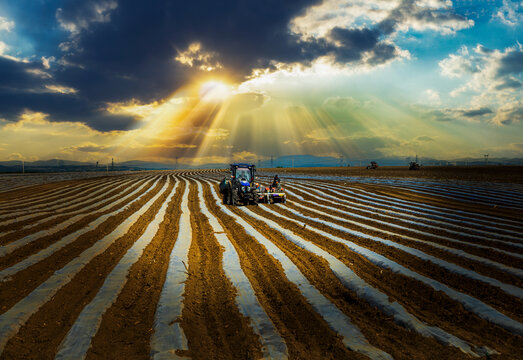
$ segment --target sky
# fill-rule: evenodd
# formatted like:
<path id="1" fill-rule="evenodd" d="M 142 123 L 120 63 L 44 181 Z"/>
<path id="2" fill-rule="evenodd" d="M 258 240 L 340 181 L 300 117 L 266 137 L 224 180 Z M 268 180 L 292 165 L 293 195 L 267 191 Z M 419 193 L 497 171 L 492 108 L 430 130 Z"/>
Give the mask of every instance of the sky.
<path id="1" fill-rule="evenodd" d="M 94 162 L 138 160 L 197 165 L 212 163 L 267 160 L 272 156 L 305 155 L 330 156 L 348 159 L 406 158 L 418 155 L 425 158 L 448 159 L 495 157 L 523 157 L 523 0 L 241 0 L 221 1 L 119 0 L 0 0 L 0 160 L 43 160 L 55 158 Z"/>

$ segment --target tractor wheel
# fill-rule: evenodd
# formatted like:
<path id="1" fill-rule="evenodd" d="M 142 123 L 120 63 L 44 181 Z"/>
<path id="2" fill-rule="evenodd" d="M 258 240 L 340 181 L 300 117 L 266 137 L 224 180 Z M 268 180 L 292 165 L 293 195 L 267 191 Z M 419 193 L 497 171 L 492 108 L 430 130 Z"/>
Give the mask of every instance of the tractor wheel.
<path id="1" fill-rule="evenodd" d="M 231 205 L 236 206 L 239 204 L 239 197 L 237 193 L 235 192 L 233 192 L 232 197 L 232 201 Z"/>
<path id="2" fill-rule="evenodd" d="M 225 192 L 223 195 L 223 204 L 226 205 L 227 205 L 228 201 L 228 192 Z"/>

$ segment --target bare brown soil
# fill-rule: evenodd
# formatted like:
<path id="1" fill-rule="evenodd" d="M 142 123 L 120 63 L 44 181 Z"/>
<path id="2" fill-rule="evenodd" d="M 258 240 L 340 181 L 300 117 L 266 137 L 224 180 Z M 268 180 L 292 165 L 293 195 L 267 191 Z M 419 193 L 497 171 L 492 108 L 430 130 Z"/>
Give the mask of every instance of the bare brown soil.
<path id="1" fill-rule="evenodd" d="M 364 301 L 359 301 L 357 295 L 343 286 L 337 277 L 333 274 L 325 260 L 301 248 L 286 240 L 279 232 L 274 230 L 254 219 L 237 212 L 260 231 L 285 252 L 288 257 L 293 261 L 313 285 L 317 288 L 351 319 L 361 330 L 371 343 L 380 348 L 385 349 L 396 359 L 431 359 L 435 352 L 444 357 L 456 359 L 464 359 L 468 357 L 457 349 L 443 346 L 433 339 L 416 334 L 396 324 L 390 317 Z M 278 222 L 278 218 L 265 212 L 261 209 L 256 209 L 255 212 Z M 299 226 L 291 224 L 290 229 L 295 233 L 299 231 Z M 303 237 L 307 240 L 311 235 Z"/>
<path id="2" fill-rule="evenodd" d="M 21 356 L 25 359 L 52 359 L 56 353 L 58 347 L 75 320 L 82 310 L 94 297 L 97 291 L 102 285 L 106 277 L 135 241 L 143 232 L 146 226 L 152 219 L 162 203 L 161 197 L 131 228 L 127 234 L 121 237 L 115 242 L 103 253 L 97 256 L 76 275 L 73 280 L 59 290 L 54 297 L 35 313 L 20 330 L 17 337 L 10 339 L 4 351 L 0 356 L 0 359 L 13 359 Z M 167 194 L 167 190 L 163 197 L 163 202 Z M 162 181 L 157 187 L 163 186 Z"/>
<path id="3" fill-rule="evenodd" d="M 381 254 L 415 271 L 461 291 L 472 295 L 492 305 L 501 311 L 517 317 L 521 322 L 523 314 L 519 311 L 523 308 L 523 302 L 505 293 L 498 288 L 451 272 L 433 263 L 408 254 L 398 249 L 374 241 L 352 236 L 346 233 L 320 224 L 322 229 L 339 237 L 348 239 L 357 244 Z M 309 211 L 304 211 L 297 207 L 295 208 L 309 216 L 313 216 L 320 219 L 343 225 L 342 221 L 334 220 L 328 217 Z M 363 229 L 359 229 L 366 233 L 373 234 Z M 291 202 L 288 207 L 295 207 Z"/>
<path id="4" fill-rule="evenodd" d="M 516 354 L 521 339 L 494 325 L 465 310 L 462 305 L 458 304 L 443 293 L 417 281 L 383 268 L 378 268 L 370 263 L 363 256 L 354 253 L 344 246 L 311 231 L 311 223 L 307 221 L 303 222 L 306 226 L 296 226 L 296 224 L 277 217 L 270 217 L 276 222 L 309 240 L 335 256 L 354 271 L 369 284 L 388 294 L 390 301 L 399 301 L 410 312 L 421 320 L 434 324 L 451 333 L 475 344 L 484 344 L 500 351 Z M 293 218 L 291 214 L 283 209 L 275 208 L 277 212 Z M 349 236 L 348 240 L 352 241 L 357 239 Z"/>
<path id="5" fill-rule="evenodd" d="M 374 170 L 368 170 L 364 167 L 355 166 L 347 167 L 288 168 L 268 169 L 259 169 L 272 173 L 279 173 L 284 178 L 286 173 L 293 174 L 320 175 L 345 176 L 384 178 L 417 178 L 441 180 L 457 180 L 499 182 L 506 182 L 519 184 L 523 184 L 523 166 L 505 166 L 494 165 L 490 166 L 423 166 L 420 170 L 414 171 L 410 171 L 407 166 L 384 166 Z"/>
<path id="6" fill-rule="evenodd" d="M 190 350 L 187 355 L 195 359 L 245 359 L 260 358 L 262 354 L 259 341 L 249 324 L 248 319 L 241 315 L 235 301 L 236 291 L 224 272 L 221 260 L 223 251 L 214 236 L 212 230 L 205 217 L 200 211 L 196 184 L 191 180 L 191 190 L 189 198 L 189 205 L 193 235 L 193 240 L 189 251 L 188 278 L 186 282 L 184 308 L 183 308 L 181 325 L 187 337 Z"/>
<path id="7" fill-rule="evenodd" d="M 340 338 L 331 330 L 325 322 L 312 308 L 305 300 L 296 286 L 288 281 L 279 262 L 270 256 L 265 248 L 243 230 L 234 225 L 234 219 L 220 211 L 213 199 L 211 200 L 209 191 L 205 189 L 206 202 L 212 213 L 219 218 L 227 232 L 231 235 L 232 241 L 239 255 L 242 266 L 253 287 L 260 302 L 284 339 L 288 347 L 290 357 L 298 359 L 354 359 L 365 358 L 358 354 L 349 352 L 343 345 Z"/>
<path id="8" fill-rule="evenodd" d="M 183 182 L 180 182 L 174 195 L 167 209 L 167 216 L 160 226 L 158 233 L 147 247 L 139 261 L 131 267 L 127 282 L 117 300 L 107 311 L 100 326 L 99 330 L 93 339 L 91 347 L 87 355 L 87 359 L 104 359 L 108 358 L 143 359 L 149 358 L 150 350 L 149 341 L 152 332 L 155 312 L 167 271 L 169 258 L 178 230 L 181 197 L 184 191 L 188 191 Z"/>
<path id="9" fill-rule="evenodd" d="M 290 195 L 286 205 L 248 206 L 258 215 L 277 223 L 282 229 L 273 229 L 235 207 L 227 206 L 235 215 L 228 216 L 215 201 L 209 185 L 203 183 L 203 193 L 198 193 L 196 182 L 203 178 L 216 179 L 222 175 L 209 171 L 150 172 L 146 175 L 186 176 L 191 181 L 187 187 L 182 180 L 172 183 L 154 204 L 124 233 L 103 252 L 84 265 L 82 269 L 48 301 L 30 317 L 0 351 L 0 359 L 53 359 L 59 346 L 83 309 L 97 294 L 109 274 L 144 231 L 164 203 L 168 206 L 158 231 L 137 261 L 130 268 L 127 280 L 117 298 L 104 314 L 87 354 L 87 359 L 150 359 L 150 339 L 153 331 L 157 305 L 165 282 L 170 255 L 178 235 L 181 210 L 189 213 L 193 234 L 189 252 L 182 316 L 179 320 L 188 341 L 189 350 L 177 354 L 196 359 L 258 359 L 262 357 L 262 340 L 252 328 L 251 321 L 240 312 L 235 284 L 225 275 L 223 251 L 198 203 L 202 196 L 210 212 L 218 219 L 239 256 L 242 269 L 250 283 L 260 304 L 285 342 L 290 359 L 367 359 L 364 355 L 346 348 L 341 338 L 309 303 L 298 287 L 287 278 L 283 265 L 235 220 L 242 218 L 286 254 L 313 286 L 351 320 L 371 344 L 398 359 L 464 359 L 470 357 L 454 347 L 445 345 L 408 329 L 381 310 L 345 287 L 331 270 L 326 260 L 294 244 L 284 236 L 281 230 L 286 229 L 314 244 L 338 259 L 371 286 L 386 294 L 391 302 L 397 301 L 410 313 L 429 325 L 436 326 L 474 346 L 487 346 L 499 353 L 489 359 L 523 359 L 521 348 L 523 338 L 473 313 L 442 292 L 414 279 L 375 265 L 343 244 L 313 231 L 317 227 L 330 234 L 367 248 L 418 273 L 478 299 L 518 322 L 523 323 L 523 301 L 491 285 L 462 276 L 390 246 L 344 232 L 318 222 L 324 220 L 418 250 L 501 282 L 522 288 L 523 280 L 517 275 L 405 238 L 409 236 L 447 246 L 518 269 L 523 269 L 523 262 L 517 255 L 522 253 L 523 236 L 513 235 L 508 229 L 523 229 L 523 215 L 515 209 L 476 204 L 429 194 L 414 193 L 406 187 L 337 181 L 327 182 L 354 191 L 380 194 L 392 199 L 403 199 L 435 206 L 446 215 L 467 211 L 471 222 L 481 219 L 473 214 L 485 214 L 498 217 L 491 224 L 501 230 L 486 236 L 491 240 L 479 239 L 473 231 L 448 225 L 443 221 L 436 230 L 425 227 L 431 221 L 418 214 L 419 222 L 409 225 L 402 221 L 407 211 L 398 210 L 397 216 L 383 217 L 385 209 L 376 201 L 374 214 L 348 207 L 333 190 L 321 189 L 337 199 L 322 198 L 292 186 L 293 179 L 285 179 L 285 173 L 386 177 L 410 177 L 522 183 L 521 167 L 428 167 L 416 172 L 398 168 L 381 168 L 375 171 L 354 168 L 278 169 L 280 175 L 293 191 L 312 203 L 305 202 Z M 150 190 L 141 200 L 131 206 L 126 205 L 132 200 L 103 202 L 85 218 L 52 235 L 44 235 L 11 253 L 0 257 L 0 272 L 39 252 L 106 213 L 119 209 L 125 209 L 46 258 L 0 282 L 0 344 L 5 335 L 2 331 L 7 311 L 68 263 L 112 231 L 160 191 L 166 180 L 165 176 L 153 189 L 149 187 L 134 195 L 133 199 Z M 57 200 L 65 206 L 84 190 L 121 180 L 133 180 L 128 186 L 117 185 L 108 192 L 106 198 L 119 193 L 123 197 L 142 184 L 144 174 L 120 174 L 116 177 L 61 181 L 29 186 L 14 191 L 0 193 L 0 203 L 15 212 L 25 210 L 28 204 L 43 204 Z M 1 227 L 0 232 L 13 231 L 0 238 L 0 247 L 60 223 L 96 200 L 88 199 L 65 213 L 54 212 Z M 188 209 L 181 209 L 181 202 L 184 192 L 190 195 Z M 291 213 L 293 208 L 313 218 L 309 221 Z M 65 197 L 59 193 L 70 186 L 80 186 Z M 461 244 L 438 238 L 434 235 L 446 236 L 464 242 Z M 504 240 L 503 234 L 517 237 L 504 244 L 494 240 Z M 0 222 L 15 217 L 0 211 Z M 174 186 L 177 190 L 171 199 L 166 196 Z M 371 226 L 394 233 L 388 234 L 370 229 Z M 490 231 L 478 222 L 474 229 Z M 112 208 L 102 213 L 99 209 L 113 203 Z M 470 244 L 482 244 L 490 249 L 475 248 Z M 60 218 L 44 221 L 48 217 L 59 213 Z M 351 198 L 356 207 L 366 203 Z M 349 224 L 332 216 L 359 223 Z M 503 254 L 497 250 L 511 251 L 512 255 Z M 412 230 L 422 230 L 428 234 L 417 234 Z M 366 216 L 370 219 L 361 219 L 354 215 Z M 463 233 L 454 235 L 452 228 Z M 276 215 L 266 212 L 269 207 Z M 496 194 L 493 186 L 489 194 Z"/>
<path id="10" fill-rule="evenodd" d="M 442 208 L 449 209 L 451 214 L 453 210 L 462 210 L 472 212 L 500 217 L 500 221 L 503 222 L 503 218 L 512 219 L 523 221 L 523 214 L 518 212 L 495 205 L 490 206 L 481 204 L 464 202 L 457 200 L 435 196 L 430 196 L 417 193 L 408 190 L 390 186 L 376 185 L 365 185 L 364 187 L 377 193 L 399 198 L 399 199 L 423 203 Z M 362 187 L 364 185 L 359 184 L 358 187 Z"/>
<path id="11" fill-rule="evenodd" d="M 504 282 L 523 287 L 523 281 L 518 277 L 493 267 L 489 266 L 457 256 L 428 244 L 424 244 L 406 239 L 400 235 L 405 235 L 458 249 L 466 250 L 470 253 L 496 261 L 500 261 L 504 264 L 518 268 L 522 263 L 521 259 L 502 253 L 493 252 L 492 249 L 483 249 L 456 243 L 417 233 L 411 234 L 408 229 L 418 229 L 428 233 L 441 235 L 476 244 L 481 244 L 517 253 L 523 254 L 523 249 L 497 242 L 476 239 L 473 235 L 467 236 L 451 236 L 451 234 L 433 229 L 424 228 L 415 224 L 408 224 L 359 211 L 347 208 L 342 203 L 334 206 L 338 211 L 315 205 L 308 204 L 309 208 L 349 220 L 360 222 L 361 226 L 350 224 L 350 228 L 375 236 L 417 249 L 475 271 L 484 275 L 494 277 Z M 407 229 L 400 229 L 390 226 L 375 223 L 370 220 L 365 220 L 353 217 L 349 214 L 359 214 L 391 224 L 397 223 Z M 333 207 L 333 204 L 314 197 L 296 189 L 295 192 L 307 200 L 312 201 L 316 204 Z M 389 231 L 399 235 L 394 236 L 367 228 L 366 224 L 373 227 Z M 291 197 L 291 201 L 301 204 L 306 204 Z M 332 218 L 333 223 L 345 224 Z M 302 209 L 297 206 L 297 210 Z"/>
<path id="12" fill-rule="evenodd" d="M 31 219 L 19 221 L 5 226 L 0 229 L 3 232 L 9 232 L 8 234 L 0 236 L 0 245 L 4 245 L 29 235 L 52 227 L 72 217 L 69 213 L 77 211 L 75 215 L 83 214 L 82 208 L 83 206 L 74 208 L 69 211 L 64 213 L 54 212 Z M 119 193 L 122 198 L 143 184 L 142 180 L 137 182 L 131 186 L 117 187 L 105 195 L 104 198 L 108 198 Z M 96 210 L 113 203 L 117 204 L 117 202 L 102 202 L 95 208 L 90 210 L 89 212 L 96 212 Z M 71 232 L 71 225 L 69 228 L 61 230 L 60 237 Z M 84 206 L 88 206 L 98 201 L 103 200 L 103 198 L 92 202 L 87 202 Z M 48 221 L 44 219 L 56 215 L 60 215 L 56 218 Z M 44 223 L 32 226 L 35 222 L 42 220 Z M 140 190 L 140 194 L 144 192 Z"/>

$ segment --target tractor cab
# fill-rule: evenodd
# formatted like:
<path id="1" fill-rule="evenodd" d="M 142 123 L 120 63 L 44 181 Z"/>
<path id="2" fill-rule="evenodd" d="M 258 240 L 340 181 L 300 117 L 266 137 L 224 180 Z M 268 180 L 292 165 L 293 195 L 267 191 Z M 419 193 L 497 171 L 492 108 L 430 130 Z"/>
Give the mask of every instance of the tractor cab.
<path id="1" fill-rule="evenodd" d="M 231 171 L 231 175 L 233 179 L 239 180 L 242 186 L 250 186 L 254 180 L 255 174 L 255 166 L 246 164 L 230 164 Z"/>
<path id="2" fill-rule="evenodd" d="M 256 205 L 258 201 L 258 191 L 257 186 L 255 183 L 255 171 L 256 173 L 255 165 L 239 163 L 230 164 L 230 179 L 224 178 L 220 184 L 220 192 L 222 195 L 224 204 L 237 205 L 243 204 L 244 205 L 252 204 Z"/>

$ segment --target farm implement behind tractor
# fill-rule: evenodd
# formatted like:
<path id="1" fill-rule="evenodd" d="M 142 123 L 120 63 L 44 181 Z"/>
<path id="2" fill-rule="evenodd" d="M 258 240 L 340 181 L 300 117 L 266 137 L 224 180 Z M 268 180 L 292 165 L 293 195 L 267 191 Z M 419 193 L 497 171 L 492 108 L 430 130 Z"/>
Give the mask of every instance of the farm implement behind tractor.
<path id="1" fill-rule="evenodd" d="M 280 186 L 276 187 L 271 187 L 261 188 L 261 191 L 259 193 L 259 202 L 262 203 L 272 204 L 275 203 L 285 203 L 286 201 L 286 195 L 284 191 L 284 188 Z"/>
<path id="2" fill-rule="evenodd" d="M 219 190 L 223 198 L 223 203 L 231 205 L 256 205 L 259 203 L 286 203 L 286 195 L 276 175 L 271 187 L 264 187 L 256 183 L 256 169 L 254 165 L 238 163 L 230 164 L 230 177 L 226 177 L 219 183 Z"/>

